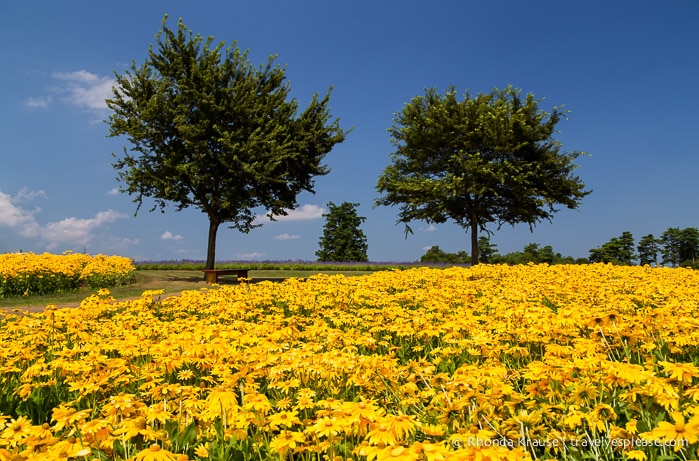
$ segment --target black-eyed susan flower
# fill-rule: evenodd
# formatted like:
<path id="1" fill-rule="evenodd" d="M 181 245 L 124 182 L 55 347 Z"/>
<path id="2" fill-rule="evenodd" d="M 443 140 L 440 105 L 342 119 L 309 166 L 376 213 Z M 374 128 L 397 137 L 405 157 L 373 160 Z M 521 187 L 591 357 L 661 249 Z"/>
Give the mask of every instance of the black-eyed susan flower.
<path id="1" fill-rule="evenodd" d="M 675 380 L 685 386 L 688 386 L 692 384 L 692 379 L 699 376 L 699 367 L 688 363 L 674 363 L 666 361 L 662 361 L 658 363 L 663 367 L 664 372 L 668 374 L 671 380 Z"/>
<path id="2" fill-rule="evenodd" d="M 8 445 L 12 447 L 16 446 L 22 442 L 31 435 L 32 423 L 24 416 L 20 416 L 14 420 L 14 418 L 7 422 L 5 429 L 0 434 L 0 438 Z"/>
<path id="3" fill-rule="evenodd" d="M 303 444 L 305 440 L 303 433 L 287 430 L 283 430 L 270 441 L 270 447 L 276 452 L 282 455 L 286 454 L 288 451 L 292 451 L 299 445 Z"/>
<path id="4" fill-rule="evenodd" d="M 684 415 L 680 412 L 672 412 L 671 415 L 673 422 L 662 421 L 657 424 L 659 425 L 648 433 L 641 434 L 643 437 L 651 439 L 659 439 L 665 441 L 673 442 L 674 450 L 678 451 L 683 448 L 686 444 L 693 444 L 699 440 L 699 416 L 695 416 L 686 422 Z"/>
<path id="5" fill-rule="evenodd" d="M 290 411 L 284 411 L 272 414 L 268 416 L 269 426 L 272 430 L 276 430 L 280 427 L 289 428 L 296 424 L 301 424 L 301 421 L 298 417 L 298 411 L 294 410 Z"/>
<path id="6" fill-rule="evenodd" d="M 157 444 L 151 444 L 150 447 L 143 450 L 138 453 L 133 457 L 134 461 L 177 461 L 177 456 L 169 451 L 163 449 Z"/>

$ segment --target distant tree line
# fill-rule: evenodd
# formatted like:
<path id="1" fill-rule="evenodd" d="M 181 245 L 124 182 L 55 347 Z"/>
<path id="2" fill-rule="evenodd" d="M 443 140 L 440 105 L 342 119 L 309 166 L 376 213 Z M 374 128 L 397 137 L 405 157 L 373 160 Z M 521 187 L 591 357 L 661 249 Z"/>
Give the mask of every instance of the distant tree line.
<path id="1" fill-rule="evenodd" d="M 636 247 L 632 233 L 627 231 L 623 232 L 621 236 L 613 238 L 598 248 L 590 249 L 589 262 L 602 262 L 623 265 L 631 265 L 637 263 L 641 265 L 664 265 L 672 267 L 686 267 L 699 268 L 697 257 L 699 250 L 699 229 L 693 227 L 682 229 L 674 227 L 666 230 L 657 239 L 652 233 L 641 238 Z"/>
<path id="2" fill-rule="evenodd" d="M 494 264 L 518 264 L 535 263 L 562 264 L 609 263 L 619 265 L 642 265 L 699 268 L 697 257 L 699 250 L 699 229 L 691 227 L 683 229 L 677 228 L 669 228 L 657 239 L 652 233 L 642 237 L 637 246 L 631 232 L 625 231 L 619 237 L 614 237 L 598 248 L 589 249 L 589 258 L 573 258 L 554 251 L 552 245 L 541 246 L 537 243 L 528 243 L 522 250 L 500 255 L 496 245 L 491 243 L 488 237 L 483 236 L 479 237 L 480 262 Z M 470 256 L 464 251 L 453 253 L 445 252 L 437 246 L 431 246 L 419 261 L 423 263 L 446 263 L 461 264 L 470 262 Z"/>
<path id="3" fill-rule="evenodd" d="M 500 255 L 496 245 L 490 242 L 489 238 L 485 236 L 481 236 L 478 243 L 479 249 L 479 261 L 488 264 L 525 264 L 530 262 L 538 264 L 540 263 L 557 264 L 581 264 L 589 262 L 587 258 L 575 258 L 571 256 L 564 256 L 554 251 L 552 246 L 548 245 L 542 247 L 537 243 L 530 243 L 524 246 L 523 250 Z M 460 251 L 456 253 L 449 253 L 442 250 L 437 246 L 433 246 L 421 257 L 420 262 L 425 263 L 470 263 L 470 256 L 464 251 Z"/>

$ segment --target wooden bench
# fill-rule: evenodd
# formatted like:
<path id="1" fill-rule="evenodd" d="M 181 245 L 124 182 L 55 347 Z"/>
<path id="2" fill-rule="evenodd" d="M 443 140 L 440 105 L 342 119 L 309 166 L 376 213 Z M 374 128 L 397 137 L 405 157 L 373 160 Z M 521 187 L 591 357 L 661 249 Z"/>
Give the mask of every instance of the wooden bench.
<path id="1" fill-rule="evenodd" d="M 235 275 L 239 278 L 248 278 L 248 269 L 213 269 L 209 270 L 203 270 L 207 284 L 217 284 L 219 276 L 228 275 Z"/>

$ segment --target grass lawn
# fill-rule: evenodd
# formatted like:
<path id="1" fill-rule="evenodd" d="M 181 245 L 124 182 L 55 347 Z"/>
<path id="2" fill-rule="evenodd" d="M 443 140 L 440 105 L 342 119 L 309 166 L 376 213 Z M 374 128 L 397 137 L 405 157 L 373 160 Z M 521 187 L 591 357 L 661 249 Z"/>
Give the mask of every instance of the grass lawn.
<path id="1" fill-rule="evenodd" d="M 145 290 L 164 290 L 164 294 L 175 294 L 185 290 L 197 290 L 208 286 L 204 280 L 202 272 L 197 270 L 136 270 L 136 283 L 124 286 L 110 288 L 111 295 L 118 299 L 125 299 L 139 297 Z M 50 303 L 60 306 L 76 305 L 89 296 L 95 293 L 99 290 L 83 287 L 71 292 L 28 297 L 0 298 L 0 309 L 31 308 L 44 307 Z M 294 277 L 303 278 L 319 273 L 336 274 L 342 274 L 350 276 L 357 276 L 371 273 L 371 271 L 316 271 L 294 270 L 253 270 L 248 273 L 253 282 L 264 280 L 281 280 Z M 224 276 L 219 279 L 220 285 L 236 283 L 235 276 Z"/>

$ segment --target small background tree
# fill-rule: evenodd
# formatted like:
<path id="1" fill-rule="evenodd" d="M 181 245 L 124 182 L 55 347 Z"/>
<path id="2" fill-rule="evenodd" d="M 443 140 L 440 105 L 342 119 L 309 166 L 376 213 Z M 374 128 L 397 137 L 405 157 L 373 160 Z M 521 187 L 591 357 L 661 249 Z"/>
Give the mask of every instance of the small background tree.
<path id="1" fill-rule="evenodd" d="M 697 267 L 696 258 L 699 251 L 699 229 L 695 228 L 689 228 L 681 229 L 677 228 L 669 228 L 661 235 L 660 240 L 662 247 L 661 251 L 663 264 L 668 264 L 672 267 L 682 266 L 689 267 Z"/>
<path id="2" fill-rule="evenodd" d="M 338 206 L 330 201 L 327 205 L 329 212 L 323 215 L 326 219 L 322 236 L 319 242 L 320 249 L 315 253 L 320 261 L 348 262 L 352 261 L 363 262 L 369 261 L 367 255 L 368 247 L 367 239 L 360 227 L 366 218 L 358 216 L 357 209 L 358 203 L 344 202 Z"/>
<path id="3" fill-rule="evenodd" d="M 459 264 L 466 264 L 470 262 L 469 255 L 464 251 L 460 251 L 456 253 L 449 253 L 442 250 L 437 246 L 431 246 L 420 259 L 420 263 L 436 263 Z"/>
<path id="4" fill-rule="evenodd" d="M 493 263 L 495 258 L 499 256 L 497 245 L 493 243 L 491 243 L 489 237 L 485 236 L 480 236 L 478 240 L 479 257 L 479 261 L 485 263 Z"/>
<path id="5" fill-rule="evenodd" d="M 653 234 L 649 234 L 642 237 L 639 242 L 637 248 L 639 260 L 639 265 L 649 265 L 658 266 L 658 255 L 660 251 L 660 241 L 653 236 Z"/>
<path id="6" fill-rule="evenodd" d="M 589 261 L 592 263 L 599 262 L 616 264 L 621 265 L 631 265 L 636 258 L 634 251 L 634 239 L 631 232 L 626 231 L 619 237 L 615 237 L 598 248 L 594 248 L 589 251 Z"/>

